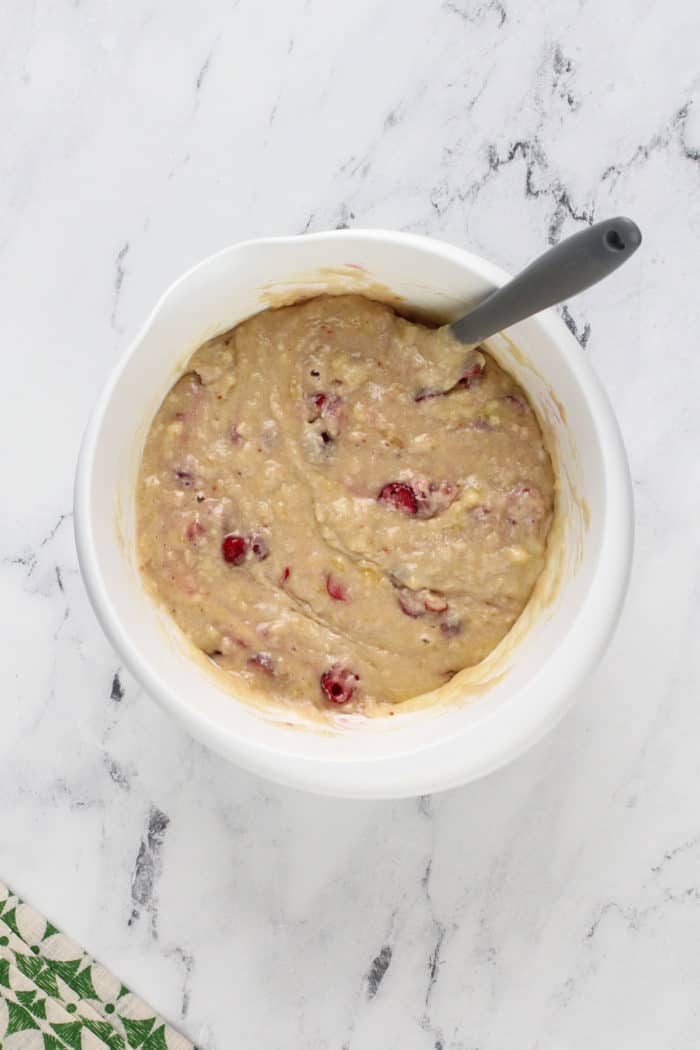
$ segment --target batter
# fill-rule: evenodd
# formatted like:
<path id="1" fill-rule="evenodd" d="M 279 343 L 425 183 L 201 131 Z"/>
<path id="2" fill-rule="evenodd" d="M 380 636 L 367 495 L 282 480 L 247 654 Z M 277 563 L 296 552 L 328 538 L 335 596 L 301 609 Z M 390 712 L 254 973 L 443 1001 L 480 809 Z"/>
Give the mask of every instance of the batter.
<path id="1" fill-rule="evenodd" d="M 188 371 L 167 395 L 151 426 L 144 452 L 137 492 L 139 558 L 146 582 L 189 638 L 236 682 L 243 679 L 256 693 L 280 701 L 369 713 L 439 687 L 461 669 L 478 663 L 498 644 L 524 608 L 543 566 L 554 501 L 554 475 L 538 422 L 521 388 L 487 353 L 462 347 L 446 329 L 433 329 L 399 318 L 390 307 L 355 295 L 321 298 L 260 314 L 203 345 L 191 358 Z"/>

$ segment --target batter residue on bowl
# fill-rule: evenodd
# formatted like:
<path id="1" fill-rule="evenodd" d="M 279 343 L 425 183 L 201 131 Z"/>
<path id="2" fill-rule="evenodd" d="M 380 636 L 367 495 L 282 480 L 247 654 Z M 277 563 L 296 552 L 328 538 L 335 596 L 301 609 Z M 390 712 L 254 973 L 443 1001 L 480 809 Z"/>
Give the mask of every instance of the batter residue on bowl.
<path id="1" fill-rule="evenodd" d="M 148 585 L 188 637 L 236 681 L 280 702 L 343 705 L 345 710 L 370 711 L 438 688 L 459 670 L 479 662 L 497 645 L 522 611 L 543 568 L 554 499 L 554 473 L 535 414 L 515 381 L 485 352 L 465 349 L 445 330 L 409 323 L 387 306 L 355 295 L 342 295 L 263 312 L 201 346 L 189 361 L 188 371 L 168 393 L 148 433 L 138 484 L 137 523 L 140 566 Z"/>

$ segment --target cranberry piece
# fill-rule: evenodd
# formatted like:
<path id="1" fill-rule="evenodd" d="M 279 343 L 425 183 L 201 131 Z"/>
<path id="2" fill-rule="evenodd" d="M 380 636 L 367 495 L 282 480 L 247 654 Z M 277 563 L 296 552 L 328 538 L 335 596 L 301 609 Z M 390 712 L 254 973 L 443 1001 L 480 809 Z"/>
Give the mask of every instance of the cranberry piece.
<path id="1" fill-rule="evenodd" d="M 225 561 L 231 564 L 240 565 L 245 559 L 248 548 L 247 540 L 242 536 L 234 534 L 230 534 L 225 536 L 222 542 L 222 554 Z"/>
<path id="2" fill-rule="evenodd" d="M 377 501 L 386 503 L 395 509 L 411 515 L 416 514 L 418 509 L 418 504 L 415 493 L 410 485 L 400 482 L 389 482 L 382 487 L 377 497 Z"/>
<path id="3" fill-rule="evenodd" d="M 442 595 L 435 592 L 428 591 L 424 601 L 424 608 L 429 612 L 439 614 L 446 612 L 448 608 L 448 603 Z"/>
<path id="4" fill-rule="evenodd" d="M 344 704 L 351 700 L 360 677 L 353 672 L 339 664 L 335 664 L 321 675 L 320 684 L 322 689 L 329 701 L 336 704 Z"/>
<path id="5" fill-rule="evenodd" d="M 447 617 L 440 625 L 440 629 L 446 637 L 453 637 L 461 634 L 463 630 L 463 621 L 455 617 Z"/>
<path id="6" fill-rule="evenodd" d="M 194 479 L 192 473 L 182 470 L 176 470 L 175 474 L 181 487 L 188 489 L 192 487 Z"/>
<path id="7" fill-rule="evenodd" d="M 268 653 L 262 652 L 258 652 L 248 658 L 247 663 L 250 666 L 258 669 L 270 675 L 274 675 L 274 664 L 272 658 Z"/>
<path id="8" fill-rule="evenodd" d="M 329 395 L 323 392 L 312 394 L 307 397 L 308 409 L 307 419 L 310 423 L 322 418 L 325 420 L 333 420 L 337 422 L 341 402 L 341 398 L 337 395 Z"/>
<path id="9" fill-rule="evenodd" d="M 459 494 L 456 486 L 450 482 L 445 480 L 439 482 L 431 481 L 421 476 L 412 477 L 412 487 L 416 500 L 418 517 L 430 518 L 448 509 Z"/>
<path id="10" fill-rule="evenodd" d="M 424 616 L 426 612 L 430 613 L 439 614 L 446 612 L 448 608 L 448 604 L 443 595 L 425 588 L 416 591 L 405 586 L 397 590 L 397 600 L 400 607 L 405 614 L 413 618 L 418 618 Z"/>
<path id="11" fill-rule="evenodd" d="M 417 592 L 407 587 L 404 587 L 397 591 L 397 601 L 402 611 L 406 615 L 412 618 L 418 618 L 424 616 L 426 610 L 424 602 Z"/>
<path id="12" fill-rule="evenodd" d="M 291 569 L 287 565 L 284 569 L 279 581 L 281 586 L 283 586 L 289 578 L 291 574 Z"/>
<path id="13" fill-rule="evenodd" d="M 423 388 L 417 392 L 414 398 L 415 402 L 420 402 L 424 400 L 444 395 L 446 391 L 435 388 Z"/>
<path id="14" fill-rule="evenodd" d="M 333 579 L 333 577 L 329 574 L 326 579 L 326 588 L 328 593 L 331 598 L 337 601 L 349 601 L 346 587 L 341 583 Z"/>
<path id="15" fill-rule="evenodd" d="M 186 532 L 186 538 L 192 542 L 195 542 L 198 537 L 205 534 L 206 530 L 199 521 L 195 520 L 188 525 Z"/>
<path id="16" fill-rule="evenodd" d="M 484 369 L 484 365 L 480 360 L 476 360 L 467 367 L 453 389 L 469 389 L 480 382 Z"/>
<path id="17" fill-rule="evenodd" d="M 250 542 L 250 546 L 253 553 L 258 560 L 263 560 L 267 558 L 269 554 L 269 548 L 265 537 L 259 534 L 255 534 L 251 536 Z"/>

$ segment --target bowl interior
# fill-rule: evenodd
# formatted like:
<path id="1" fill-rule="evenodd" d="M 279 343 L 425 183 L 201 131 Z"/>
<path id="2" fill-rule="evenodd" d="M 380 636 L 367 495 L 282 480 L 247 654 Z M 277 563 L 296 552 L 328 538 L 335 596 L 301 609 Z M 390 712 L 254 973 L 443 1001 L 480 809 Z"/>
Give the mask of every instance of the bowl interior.
<path id="1" fill-rule="evenodd" d="M 76 528 L 81 564 L 90 595 L 108 636 L 137 678 L 205 743 L 252 770 L 293 785 L 327 793 L 374 797 L 418 794 L 472 779 L 508 760 L 543 733 L 560 715 L 566 694 L 596 658 L 612 628 L 624 590 L 629 559 L 629 498 L 625 459 L 612 414 L 580 350 L 564 326 L 551 316 L 530 319 L 489 343 L 489 349 L 526 389 L 542 420 L 559 475 L 559 505 L 549 564 L 525 613 L 501 645 L 477 668 L 462 672 L 434 695 L 435 703 L 423 709 L 410 704 L 397 717 L 368 720 L 339 715 L 330 726 L 307 721 L 295 711 L 248 705 L 223 691 L 166 616 L 152 602 L 141 584 L 134 552 L 134 490 L 141 450 L 153 415 L 192 352 L 204 340 L 264 308 L 323 292 L 355 291 L 392 302 L 402 311 L 447 320 L 507 277 L 488 264 L 451 246 L 408 235 L 352 231 L 245 243 L 213 256 L 180 279 L 163 298 L 103 393 L 85 439 L 76 486 Z"/>

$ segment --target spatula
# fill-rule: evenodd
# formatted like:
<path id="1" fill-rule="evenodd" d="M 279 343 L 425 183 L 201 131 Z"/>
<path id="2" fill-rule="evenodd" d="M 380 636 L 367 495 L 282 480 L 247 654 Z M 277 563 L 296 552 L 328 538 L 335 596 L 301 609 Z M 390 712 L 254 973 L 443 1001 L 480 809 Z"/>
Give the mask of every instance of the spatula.
<path id="1" fill-rule="evenodd" d="M 637 225 L 630 218 L 618 217 L 597 223 L 569 237 L 537 258 L 507 284 L 491 293 L 469 313 L 449 326 L 458 341 L 467 344 L 475 344 L 524 319 L 583 291 L 612 273 L 631 257 L 641 243 L 642 235 Z"/>

